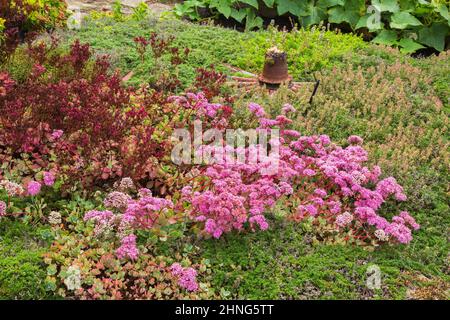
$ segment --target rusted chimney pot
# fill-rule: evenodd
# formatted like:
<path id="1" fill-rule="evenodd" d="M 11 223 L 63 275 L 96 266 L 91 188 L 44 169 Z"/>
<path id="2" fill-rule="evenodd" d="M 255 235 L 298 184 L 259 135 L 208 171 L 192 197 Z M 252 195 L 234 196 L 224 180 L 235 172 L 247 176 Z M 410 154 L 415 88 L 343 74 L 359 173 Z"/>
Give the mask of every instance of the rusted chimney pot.
<path id="1" fill-rule="evenodd" d="M 259 77 L 259 81 L 265 84 L 270 84 L 277 85 L 291 81 L 292 77 L 288 73 L 287 56 L 286 52 L 280 50 L 276 47 L 271 47 L 266 53 L 265 58 L 265 62 L 263 72 Z"/>

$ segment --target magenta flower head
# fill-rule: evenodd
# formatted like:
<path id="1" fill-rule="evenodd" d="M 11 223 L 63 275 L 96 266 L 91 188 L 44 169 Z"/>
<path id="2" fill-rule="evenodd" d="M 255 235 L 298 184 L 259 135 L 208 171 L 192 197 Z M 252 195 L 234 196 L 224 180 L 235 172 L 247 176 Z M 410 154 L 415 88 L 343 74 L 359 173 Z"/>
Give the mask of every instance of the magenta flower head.
<path id="1" fill-rule="evenodd" d="M 39 182 L 35 181 L 30 181 L 32 182 L 29 182 L 27 187 L 27 191 L 29 195 L 34 196 L 38 194 L 40 192 L 41 188 L 41 184 Z"/>
<path id="2" fill-rule="evenodd" d="M 63 130 L 54 130 L 52 134 L 53 135 L 51 135 L 54 140 L 58 140 L 63 134 Z"/>
<path id="3" fill-rule="evenodd" d="M 53 186 L 53 185 L 55 182 L 55 175 L 51 172 L 44 172 L 43 175 L 43 180 L 45 185 L 48 186 Z"/>

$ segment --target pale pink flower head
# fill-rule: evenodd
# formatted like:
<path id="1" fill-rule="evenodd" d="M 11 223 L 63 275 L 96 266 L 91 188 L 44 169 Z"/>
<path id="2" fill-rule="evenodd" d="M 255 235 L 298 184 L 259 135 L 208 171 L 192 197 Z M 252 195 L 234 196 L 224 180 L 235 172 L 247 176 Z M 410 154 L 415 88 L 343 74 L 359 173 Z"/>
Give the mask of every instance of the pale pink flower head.
<path id="1" fill-rule="evenodd" d="M 20 185 L 14 182 L 12 182 L 8 180 L 3 180 L 1 181 L 0 182 L 0 188 L 1 188 L 5 189 L 8 195 L 11 196 L 17 196 L 21 195 L 24 191 L 23 187 Z"/>
<path id="2" fill-rule="evenodd" d="M 41 184 L 39 182 L 35 181 L 30 181 L 32 182 L 29 182 L 27 187 L 27 191 L 29 195 L 34 196 L 38 194 L 40 192 L 41 188 Z"/>
<path id="3" fill-rule="evenodd" d="M 64 132 L 62 131 L 64 130 L 55 130 L 51 133 L 53 134 L 51 135 L 54 140 L 56 140 L 60 139 Z"/>
<path id="4" fill-rule="evenodd" d="M 282 111 L 285 115 L 287 113 L 294 112 L 295 110 L 295 108 L 290 104 L 286 104 L 282 107 Z"/>
<path id="5" fill-rule="evenodd" d="M 4 201 L 0 201 L 0 217 L 5 216 L 6 214 L 7 205 L 6 204 Z"/>
<path id="6" fill-rule="evenodd" d="M 43 175 L 43 180 L 45 185 L 48 186 L 53 186 L 53 185 L 55 182 L 55 176 L 53 172 L 44 172 Z"/>
<path id="7" fill-rule="evenodd" d="M 354 218 L 352 214 L 348 212 L 344 212 L 344 213 L 337 216 L 335 221 L 338 226 L 340 227 L 344 227 L 351 223 L 352 222 Z"/>
<path id="8" fill-rule="evenodd" d="M 363 143 L 363 139 L 360 137 L 356 135 L 351 135 L 348 139 L 348 143 L 352 145 L 361 145 Z"/>
<path id="9" fill-rule="evenodd" d="M 266 114 L 264 110 L 259 104 L 253 103 L 249 103 L 248 107 L 251 112 L 255 114 L 258 118 L 264 117 Z"/>

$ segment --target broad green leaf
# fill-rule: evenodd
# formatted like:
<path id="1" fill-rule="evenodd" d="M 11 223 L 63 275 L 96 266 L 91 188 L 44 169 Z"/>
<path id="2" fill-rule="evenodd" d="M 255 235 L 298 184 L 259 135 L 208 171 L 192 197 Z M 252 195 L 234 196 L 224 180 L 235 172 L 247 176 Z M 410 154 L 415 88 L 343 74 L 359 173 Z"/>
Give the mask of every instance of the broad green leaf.
<path id="1" fill-rule="evenodd" d="M 242 10 L 237 10 L 233 8 L 230 16 L 234 19 L 240 23 L 241 23 L 246 16 L 247 14 L 245 10 L 241 9 Z"/>
<path id="2" fill-rule="evenodd" d="M 389 45 L 389 46 L 395 44 L 397 41 L 397 34 L 395 31 L 391 30 L 383 30 L 371 41 L 378 44 Z"/>
<path id="3" fill-rule="evenodd" d="M 269 8 L 273 8 L 273 6 L 275 2 L 275 0 L 263 0 L 264 4 Z"/>
<path id="4" fill-rule="evenodd" d="M 323 8 L 329 8 L 337 5 L 342 6 L 344 6 L 345 2 L 345 0 L 320 0 L 317 2 L 317 6 Z"/>
<path id="5" fill-rule="evenodd" d="M 355 29 L 366 28 L 367 28 L 367 21 L 369 17 L 369 15 L 367 15 L 360 17 L 360 18 L 357 23 L 355 27 Z"/>
<path id="6" fill-rule="evenodd" d="M 256 15 L 255 11 L 251 8 L 246 8 L 248 9 L 245 9 L 247 14 L 246 15 L 246 30 L 251 30 L 255 28 L 261 28 L 263 24 L 263 20 L 261 17 L 257 16 Z"/>
<path id="7" fill-rule="evenodd" d="M 302 26 L 309 26 L 314 24 L 318 24 L 322 21 L 326 19 L 327 16 L 325 11 L 322 8 L 314 6 L 314 3 L 310 3 L 309 6 L 309 14 L 301 19 Z"/>
<path id="8" fill-rule="evenodd" d="M 404 29 L 410 26 L 419 26 L 423 24 L 419 21 L 419 20 L 409 13 L 407 12 L 401 11 L 403 12 L 399 12 L 395 13 L 391 16 L 390 27 L 396 29 Z"/>
<path id="9" fill-rule="evenodd" d="M 404 53 L 412 53 L 422 48 L 424 48 L 425 47 L 409 38 L 402 38 L 398 43 L 398 44 L 401 48 L 400 51 Z"/>
<path id="10" fill-rule="evenodd" d="M 383 29 L 383 23 L 376 21 L 376 17 L 372 14 L 365 14 L 367 15 L 361 17 L 355 27 L 355 29 L 366 28 L 370 31 L 372 32 L 378 30 Z"/>
<path id="11" fill-rule="evenodd" d="M 290 13 L 298 17 L 307 15 L 308 12 L 306 6 L 306 2 L 304 1 L 290 0 L 277 0 L 277 10 L 279 15 L 282 15 L 286 13 Z"/>
<path id="12" fill-rule="evenodd" d="M 328 11 L 329 15 L 329 22 L 338 24 L 344 22 L 350 23 L 349 24 L 353 27 L 351 28 L 355 27 L 360 18 L 359 13 L 360 12 L 344 7 L 333 7 Z"/>
<path id="13" fill-rule="evenodd" d="M 414 11 L 416 4 L 415 0 L 399 0 L 400 5 L 400 9 L 403 11 L 407 11 L 409 12 Z"/>
<path id="14" fill-rule="evenodd" d="M 221 14 L 227 18 L 229 18 L 231 14 L 231 6 L 227 6 L 227 5 L 222 4 L 216 7 L 216 8 L 220 14 Z"/>
<path id="15" fill-rule="evenodd" d="M 430 27 L 425 27 L 419 30 L 419 42 L 428 46 L 434 48 L 439 51 L 443 51 L 445 47 L 445 39 L 449 31 L 449 27 L 443 23 L 435 23 Z"/>
<path id="16" fill-rule="evenodd" d="M 449 10 L 445 4 L 438 4 L 435 9 L 435 11 L 439 12 L 439 13 L 443 18 L 447 20 L 447 23 L 450 27 L 450 17 Z"/>
<path id="17" fill-rule="evenodd" d="M 372 5 L 381 12 L 390 12 L 394 13 L 399 11 L 399 6 L 397 2 L 397 0 L 372 0 Z"/>
<path id="18" fill-rule="evenodd" d="M 256 9 L 260 8 L 259 7 L 258 4 L 258 0 L 240 0 L 240 2 L 247 4 L 255 8 Z"/>

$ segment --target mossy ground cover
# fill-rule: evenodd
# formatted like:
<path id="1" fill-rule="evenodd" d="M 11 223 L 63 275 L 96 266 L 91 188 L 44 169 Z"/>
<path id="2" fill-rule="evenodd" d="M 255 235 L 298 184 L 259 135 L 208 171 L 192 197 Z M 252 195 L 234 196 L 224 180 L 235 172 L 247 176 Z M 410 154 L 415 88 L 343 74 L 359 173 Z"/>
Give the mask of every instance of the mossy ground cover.
<path id="1" fill-rule="evenodd" d="M 292 62 L 290 72 L 297 78 L 311 79 L 313 75 L 323 82 L 312 106 L 308 104 L 309 90 L 294 95 L 284 88 L 271 97 L 258 91 L 239 95 L 235 105 L 239 108 L 235 122 L 245 125 L 246 103 L 251 100 L 259 103 L 275 115 L 284 103 L 290 102 L 300 111 L 294 127 L 307 134 L 327 134 L 335 141 L 341 143 L 351 134 L 358 134 L 363 137 L 370 153 L 370 160 L 380 163 L 386 174 L 395 174 L 404 186 L 410 199 L 406 206 L 415 216 L 422 227 L 409 245 L 379 247 L 374 250 L 348 245 L 322 243 L 307 226 L 273 220 L 270 231 L 244 235 L 230 234 L 218 240 L 207 240 L 200 244 L 202 257 L 209 260 L 214 271 L 213 286 L 223 288 L 222 295 L 230 298 L 271 299 L 285 298 L 306 299 L 448 298 L 449 264 L 447 232 L 450 220 L 448 201 L 448 169 L 449 55 L 443 52 L 440 57 L 415 59 L 391 49 L 369 45 L 356 36 L 338 34 L 326 30 L 297 31 L 287 35 L 274 30 L 245 33 L 213 26 L 201 26 L 175 20 L 121 21 L 108 18 L 88 22 L 81 30 L 60 33 L 65 44 L 75 39 L 89 43 L 97 52 L 111 54 L 115 66 L 124 74 L 134 72 L 129 84 L 136 85 L 151 81 L 152 58 L 143 63 L 135 49 L 133 38 L 137 36 L 149 36 L 151 32 L 174 36 L 176 45 L 191 49 L 190 57 L 178 70 L 184 88 L 192 84 L 196 68 L 214 64 L 219 71 L 230 72 L 223 64 L 230 64 L 252 72 L 260 71 L 265 50 L 273 44 L 283 47 L 288 53 Z M 25 285 L 30 281 L 41 284 L 45 274 L 40 257 L 47 244 L 39 238 L 46 232 L 38 232 L 28 227 L 1 222 L 2 229 L 14 231 L 3 232 L 0 256 L 0 298 L 46 298 L 44 284 L 32 290 Z M 370 265 L 378 265 L 382 274 L 382 285 L 380 290 L 371 290 L 366 287 L 367 270 Z M 12 281 L 13 272 L 18 280 Z"/>

